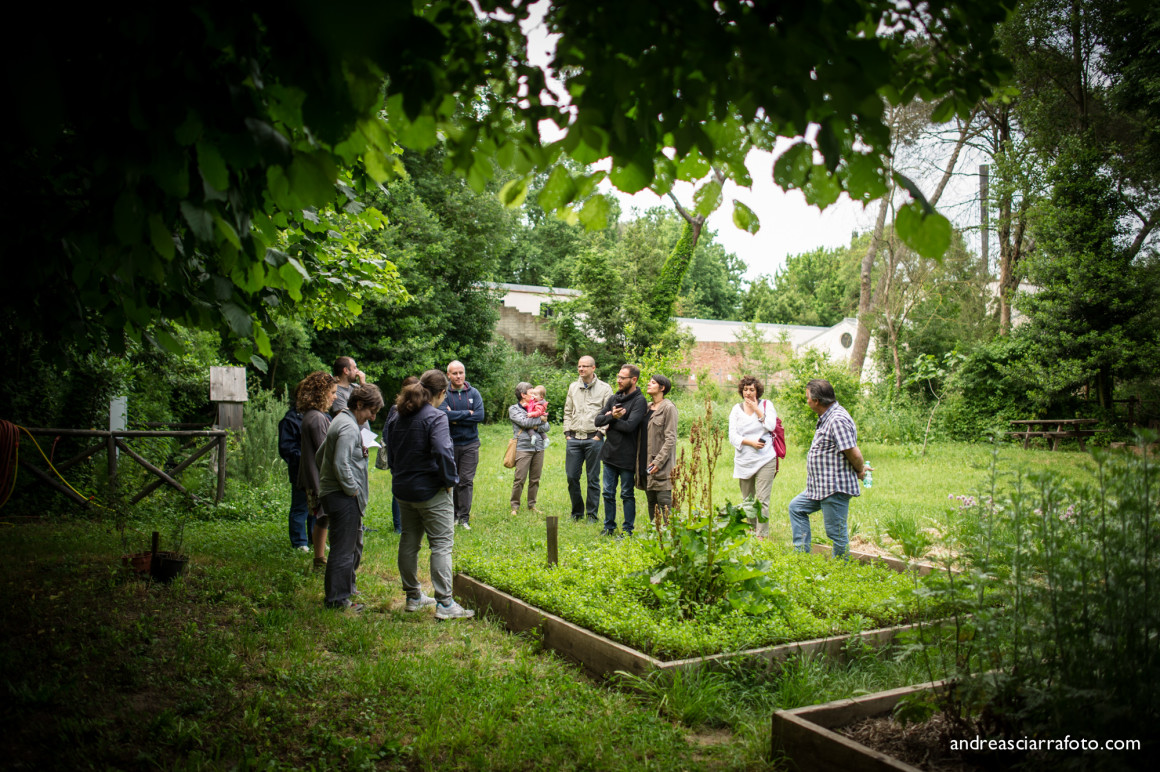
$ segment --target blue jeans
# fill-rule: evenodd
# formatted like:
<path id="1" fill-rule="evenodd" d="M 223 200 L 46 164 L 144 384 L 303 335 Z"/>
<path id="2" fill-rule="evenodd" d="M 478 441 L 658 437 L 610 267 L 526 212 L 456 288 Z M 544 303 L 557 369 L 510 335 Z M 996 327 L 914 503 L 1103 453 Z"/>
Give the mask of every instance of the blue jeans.
<path id="1" fill-rule="evenodd" d="M 823 521 L 826 533 L 833 543 L 833 557 L 842 557 L 848 553 L 848 541 L 847 518 L 851 494 L 835 493 L 820 500 L 811 499 L 803 491 L 791 501 L 788 507 L 793 543 L 796 550 L 809 553 L 811 549 L 811 532 L 809 515 L 821 509 L 823 516 Z"/>
<path id="2" fill-rule="evenodd" d="M 597 439 L 566 439 L 566 450 L 565 469 L 571 503 L 571 519 L 578 521 L 585 517 L 591 522 L 597 522 L 600 496 L 600 455 L 604 441 Z M 587 504 L 581 490 L 581 473 L 586 473 L 587 493 Z"/>
<path id="3" fill-rule="evenodd" d="M 293 486 L 289 512 L 289 536 L 292 547 L 297 548 L 311 544 L 315 517 L 309 511 L 305 491 Z"/>
<path id="4" fill-rule="evenodd" d="M 632 534 L 635 521 L 635 508 L 634 469 L 622 469 L 604 462 L 603 469 L 603 495 L 605 511 L 604 531 L 611 532 L 616 530 L 616 489 L 618 480 L 621 488 L 621 495 L 623 510 L 623 531 L 627 534 Z"/>

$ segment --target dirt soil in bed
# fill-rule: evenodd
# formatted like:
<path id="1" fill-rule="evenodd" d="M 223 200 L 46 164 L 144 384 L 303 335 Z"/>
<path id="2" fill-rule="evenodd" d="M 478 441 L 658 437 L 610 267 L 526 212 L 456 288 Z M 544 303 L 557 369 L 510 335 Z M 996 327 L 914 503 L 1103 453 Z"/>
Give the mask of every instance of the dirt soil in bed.
<path id="1" fill-rule="evenodd" d="M 928 772 L 976 772 L 989 768 L 968 763 L 958 751 L 951 751 L 950 741 L 960 734 L 940 713 L 923 722 L 902 725 L 889 716 L 870 718 L 842 728 L 836 731 L 854 741 Z"/>

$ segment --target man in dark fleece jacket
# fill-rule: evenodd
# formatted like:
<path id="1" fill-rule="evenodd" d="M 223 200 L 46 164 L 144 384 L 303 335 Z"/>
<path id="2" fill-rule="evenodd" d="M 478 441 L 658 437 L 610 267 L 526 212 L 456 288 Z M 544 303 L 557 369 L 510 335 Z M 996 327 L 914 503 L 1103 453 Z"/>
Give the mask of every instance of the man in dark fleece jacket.
<path id="1" fill-rule="evenodd" d="M 482 397 L 479 391 L 466 382 L 464 365 L 458 361 L 452 361 L 446 370 L 449 381 L 446 398 L 439 409 L 447 414 L 459 481 L 453 492 L 455 524 L 468 530 L 473 496 L 473 482 L 478 463 L 480 441 L 477 429 L 484 419 L 484 409 Z"/>
<path id="2" fill-rule="evenodd" d="M 635 520 L 635 496 L 634 479 L 637 451 L 642 426 L 648 409 L 646 400 L 637 386 L 640 370 L 635 365 L 627 364 L 620 369 L 617 378 L 618 391 L 610 398 L 595 419 L 596 427 L 607 427 L 606 439 L 601 454 L 603 465 L 603 493 L 605 517 L 602 535 L 612 535 L 616 529 L 616 485 L 620 483 L 623 512 L 623 532 L 630 535 L 633 531 Z"/>

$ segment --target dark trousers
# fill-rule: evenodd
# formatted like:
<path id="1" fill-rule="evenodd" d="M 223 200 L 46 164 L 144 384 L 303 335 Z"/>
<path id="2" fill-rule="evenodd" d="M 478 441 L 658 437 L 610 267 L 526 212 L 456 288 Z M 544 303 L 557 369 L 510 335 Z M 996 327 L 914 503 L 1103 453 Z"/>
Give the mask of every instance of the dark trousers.
<path id="1" fill-rule="evenodd" d="M 355 573 L 360 564 L 363 547 L 362 512 L 360 511 L 357 498 L 338 492 L 323 495 L 323 510 L 328 513 L 330 522 L 329 539 L 331 550 L 326 564 L 325 581 L 325 602 L 327 606 L 346 606 L 355 588 Z"/>
<path id="2" fill-rule="evenodd" d="M 663 522 L 667 523 L 672 505 L 672 490 L 646 490 L 646 498 L 650 520 L 655 523 L 657 516 L 656 512 L 659 506 L 663 514 Z"/>
<path id="3" fill-rule="evenodd" d="M 566 439 L 566 449 L 565 470 L 571 502 L 571 515 L 574 521 L 586 517 L 591 522 L 597 522 L 600 497 L 600 457 L 603 441 L 598 439 Z M 582 472 L 586 472 L 587 484 L 587 504 L 582 494 L 580 481 Z"/>
<path id="4" fill-rule="evenodd" d="M 392 513 L 394 532 L 397 534 L 401 534 L 402 530 L 401 521 L 401 512 L 398 500 L 392 497 Z"/>
<path id="5" fill-rule="evenodd" d="M 630 535 L 633 531 L 635 520 L 635 507 L 634 470 L 618 468 L 605 462 L 603 466 L 603 495 L 605 511 L 604 531 L 611 532 L 616 530 L 616 488 L 619 481 L 621 492 L 621 496 L 623 511 L 623 532 Z"/>
<path id="6" fill-rule="evenodd" d="M 303 546 L 307 546 L 311 543 L 315 519 L 309 511 L 305 491 L 292 485 L 291 490 L 291 499 L 289 513 L 289 536 L 292 547 L 297 548 Z"/>
<path id="7" fill-rule="evenodd" d="M 478 464 L 480 442 L 463 445 L 456 445 L 453 449 L 459 481 L 453 490 L 454 510 L 454 517 L 456 522 L 469 522 L 471 511 L 473 495 L 473 482 Z"/>

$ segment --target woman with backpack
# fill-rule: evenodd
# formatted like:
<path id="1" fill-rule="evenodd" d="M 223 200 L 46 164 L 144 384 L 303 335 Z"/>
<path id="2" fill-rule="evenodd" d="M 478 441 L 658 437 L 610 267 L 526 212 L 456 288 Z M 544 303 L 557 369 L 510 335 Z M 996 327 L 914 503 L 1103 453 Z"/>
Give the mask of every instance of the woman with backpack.
<path id="1" fill-rule="evenodd" d="M 744 376 L 739 383 L 738 391 L 743 401 L 732 409 L 729 419 L 729 439 L 735 450 L 734 470 L 733 477 L 738 479 L 742 499 L 755 499 L 760 502 L 765 521 L 753 521 L 758 538 L 767 538 L 769 534 L 769 503 L 772 485 L 779 468 L 779 459 L 774 447 L 774 433 L 778 423 L 776 411 L 770 401 L 761 398 L 764 390 L 762 383 L 754 376 Z"/>

